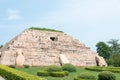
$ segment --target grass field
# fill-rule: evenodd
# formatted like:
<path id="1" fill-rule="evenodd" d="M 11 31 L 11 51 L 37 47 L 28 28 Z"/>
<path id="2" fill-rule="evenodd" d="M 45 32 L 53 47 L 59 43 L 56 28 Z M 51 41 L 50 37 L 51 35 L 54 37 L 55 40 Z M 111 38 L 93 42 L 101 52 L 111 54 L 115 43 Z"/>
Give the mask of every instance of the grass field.
<path id="1" fill-rule="evenodd" d="M 85 72 L 86 73 L 92 74 L 96 76 L 97 78 L 97 76 L 99 73 L 100 72 L 86 70 L 83 68 L 77 68 L 77 71 L 76 72 L 72 72 L 68 75 L 70 76 L 62 77 L 58 78 L 60 77 L 43 77 L 49 80 L 74 80 L 74 77 L 80 74 Z M 44 67 L 32 67 L 30 68 L 17 68 L 17 70 L 23 71 L 29 73 L 30 74 L 37 75 L 37 71 L 43 70 L 46 68 Z M 116 80 L 120 80 L 120 73 L 114 73 L 116 77 Z"/>

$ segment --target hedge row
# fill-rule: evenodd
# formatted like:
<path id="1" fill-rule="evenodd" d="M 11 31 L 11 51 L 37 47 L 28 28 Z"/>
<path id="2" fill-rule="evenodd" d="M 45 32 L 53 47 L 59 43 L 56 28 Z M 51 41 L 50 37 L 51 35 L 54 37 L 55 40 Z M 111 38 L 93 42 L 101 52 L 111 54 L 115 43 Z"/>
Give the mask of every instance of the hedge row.
<path id="1" fill-rule="evenodd" d="M 44 78 L 40 78 L 36 76 L 31 75 L 24 72 L 19 71 L 8 67 L 3 65 L 0 65 L 0 75 L 6 79 L 7 80 L 47 80 Z"/>
<path id="2" fill-rule="evenodd" d="M 94 75 L 87 73 L 82 73 L 80 74 L 73 79 L 75 80 L 96 80 L 97 79 Z"/>
<path id="3" fill-rule="evenodd" d="M 73 65 L 69 63 L 65 64 L 62 66 L 62 68 L 64 71 L 72 72 L 76 72 L 76 67 Z"/>
<path id="4" fill-rule="evenodd" d="M 38 71 L 37 74 L 39 76 L 47 76 L 58 77 L 62 77 L 70 75 L 69 74 L 69 72 L 73 72 L 76 71 L 76 67 L 71 64 L 65 64 L 61 67 L 62 66 L 52 65 L 48 66 L 45 70 L 41 71 Z"/>
<path id="5" fill-rule="evenodd" d="M 62 70 L 61 66 L 53 65 L 48 66 L 45 70 L 45 71 L 50 72 L 61 72 Z"/>
<path id="6" fill-rule="evenodd" d="M 102 72 L 101 72 L 98 74 L 98 79 L 97 78 L 97 77 L 96 77 L 92 74 L 88 73 L 84 72 L 86 73 L 82 73 L 75 77 L 74 80 L 110 80 L 116 80 L 116 76 L 114 75 L 115 74 L 109 71 L 104 71 Z"/>
<path id="7" fill-rule="evenodd" d="M 73 65 L 69 63 L 65 64 L 61 66 L 63 67 L 55 65 L 51 65 L 46 68 L 46 71 L 51 72 L 59 72 L 63 71 L 74 72 L 76 71 L 76 67 Z"/>
<path id="8" fill-rule="evenodd" d="M 50 76 L 50 73 L 47 71 L 38 71 L 37 74 L 39 76 Z"/>
<path id="9" fill-rule="evenodd" d="M 14 65 L 9 65 L 10 68 L 16 68 L 16 66 Z M 29 68 L 31 66 L 27 65 L 24 65 L 23 64 L 24 68 Z"/>
<path id="10" fill-rule="evenodd" d="M 86 67 L 86 70 L 97 71 L 110 71 L 116 73 L 120 73 L 120 68 L 110 67 Z"/>
<path id="11" fill-rule="evenodd" d="M 116 76 L 111 72 L 109 71 L 104 71 L 100 73 L 99 72 L 98 79 L 99 80 L 116 80 Z"/>
<path id="12" fill-rule="evenodd" d="M 70 75 L 69 74 L 69 72 L 65 71 L 58 72 L 54 72 L 42 71 L 38 71 L 37 74 L 39 76 L 47 76 L 58 77 L 62 77 Z"/>

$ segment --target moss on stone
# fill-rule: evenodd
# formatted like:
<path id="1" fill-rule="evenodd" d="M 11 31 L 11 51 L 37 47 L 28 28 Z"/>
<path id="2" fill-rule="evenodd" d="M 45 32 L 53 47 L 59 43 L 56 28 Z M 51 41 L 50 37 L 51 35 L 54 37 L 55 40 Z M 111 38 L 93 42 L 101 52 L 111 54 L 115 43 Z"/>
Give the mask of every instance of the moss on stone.
<path id="1" fill-rule="evenodd" d="M 58 32 L 62 32 L 64 31 L 55 30 L 55 29 L 43 28 L 35 27 L 31 27 L 28 29 L 35 30 L 40 30 L 45 31 Z"/>

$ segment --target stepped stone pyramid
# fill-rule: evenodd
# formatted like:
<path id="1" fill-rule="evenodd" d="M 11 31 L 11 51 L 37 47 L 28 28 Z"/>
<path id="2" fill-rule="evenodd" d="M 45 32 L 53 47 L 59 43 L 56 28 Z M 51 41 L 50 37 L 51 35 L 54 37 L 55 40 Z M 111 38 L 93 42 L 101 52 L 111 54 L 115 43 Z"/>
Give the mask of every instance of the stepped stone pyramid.
<path id="1" fill-rule="evenodd" d="M 17 36 L 9 42 L 2 48 L 0 50 L 0 64 L 7 65 L 14 65 L 21 66 L 25 65 L 36 66 L 46 66 L 54 64 L 57 65 L 61 65 L 66 63 L 70 63 L 76 66 L 107 66 L 106 62 L 105 61 L 102 57 L 98 56 L 99 55 L 95 52 L 91 51 L 89 47 L 87 47 L 82 43 L 78 40 L 62 32 L 58 32 L 41 30 L 28 29 L 26 30 Z"/>

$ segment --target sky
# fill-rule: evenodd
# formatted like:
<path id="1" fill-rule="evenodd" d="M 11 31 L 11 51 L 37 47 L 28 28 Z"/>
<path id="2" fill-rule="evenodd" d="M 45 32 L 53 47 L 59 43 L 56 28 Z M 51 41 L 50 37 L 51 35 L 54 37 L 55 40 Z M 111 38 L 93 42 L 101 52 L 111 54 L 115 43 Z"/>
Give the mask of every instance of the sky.
<path id="1" fill-rule="evenodd" d="M 120 0 L 0 0 L 0 45 L 4 45 L 8 42 L 13 38 L 22 32 L 26 29 L 33 26 L 35 27 L 50 28 L 60 30 L 66 33 L 76 39 L 78 39 L 88 47 L 95 51 L 96 49 L 95 45 L 100 41 L 108 42 L 110 39 L 120 39 Z"/>

